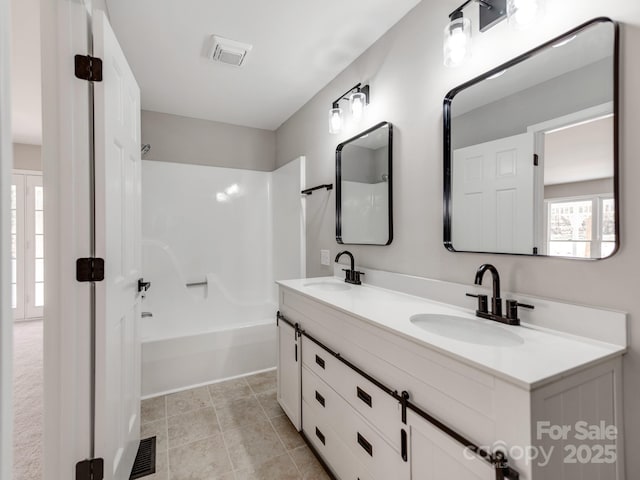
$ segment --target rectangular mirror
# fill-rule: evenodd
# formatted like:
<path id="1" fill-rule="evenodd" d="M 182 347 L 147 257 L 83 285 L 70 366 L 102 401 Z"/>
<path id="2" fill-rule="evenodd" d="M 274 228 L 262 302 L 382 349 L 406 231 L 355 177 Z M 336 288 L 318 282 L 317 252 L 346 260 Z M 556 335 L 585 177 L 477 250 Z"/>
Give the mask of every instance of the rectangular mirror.
<path id="1" fill-rule="evenodd" d="M 606 18 L 597 18 L 449 92 L 444 100 L 444 243 L 452 251 L 554 256 L 583 259 L 600 259 L 612 255 L 618 248 L 617 107 L 618 31 L 616 23 Z"/>
<path id="2" fill-rule="evenodd" d="M 392 124 L 383 122 L 338 145 L 336 152 L 336 239 L 339 244 L 389 245 L 393 239 L 392 218 Z"/>

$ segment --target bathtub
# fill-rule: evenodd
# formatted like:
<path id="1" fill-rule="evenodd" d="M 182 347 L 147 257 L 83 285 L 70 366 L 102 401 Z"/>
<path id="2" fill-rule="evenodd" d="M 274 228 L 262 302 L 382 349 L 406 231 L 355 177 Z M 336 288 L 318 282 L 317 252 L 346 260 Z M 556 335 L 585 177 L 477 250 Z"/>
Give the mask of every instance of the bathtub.
<path id="1" fill-rule="evenodd" d="M 142 302 L 143 313 L 140 326 L 142 372 L 142 397 L 150 397 L 272 368 L 276 366 L 276 319 L 277 305 L 269 297 L 266 289 L 262 296 L 251 295 L 237 298 L 234 291 L 227 288 L 228 283 L 215 274 L 207 274 L 199 286 L 187 286 L 187 282 L 200 283 L 183 277 L 177 267 L 176 259 L 168 246 L 155 240 L 145 239 L 143 243 L 143 255 L 146 266 L 145 279 L 151 281 L 151 287 Z M 263 301 L 247 300 L 258 297 Z"/>
<path id="2" fill-rule="evenodd" d="M 276 326 L 275 322 L 276 306 L 271 304 L 265 304 L 263 314 L 255 317 L 256 309 L 250 310 L 251 317 L 244 316 L 242 311 L 237 312 L 239 316 L 237 326 L 229 326 L 214 330 L 178 336 L 143 336 L 142 345 L 142 397 L 149 397 L 210 383 L 220 380 L 272 368 L 276 366 Z M 152 323 L 155 317 L 143 319 L 143 323 Z M 253 318 L 252 322 L 241 321 L 247 318 Z M 198 322 L 194 322 L 193 329 L 197 327 Z"/>

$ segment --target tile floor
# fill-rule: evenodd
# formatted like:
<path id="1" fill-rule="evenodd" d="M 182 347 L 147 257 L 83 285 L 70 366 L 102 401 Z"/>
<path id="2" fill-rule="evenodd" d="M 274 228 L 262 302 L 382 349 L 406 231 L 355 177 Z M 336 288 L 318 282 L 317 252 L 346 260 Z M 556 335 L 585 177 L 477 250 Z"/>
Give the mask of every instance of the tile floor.
<path id="1" fill-rule="evenodd" d="M 156 474 L 142 478 L 148 480 L 329 480 L 329 477 L 281 409 L 276 399 L 276 371 L 271 371 L 145 400 L 142 403 L 142 438 L 157 436 Z"/>

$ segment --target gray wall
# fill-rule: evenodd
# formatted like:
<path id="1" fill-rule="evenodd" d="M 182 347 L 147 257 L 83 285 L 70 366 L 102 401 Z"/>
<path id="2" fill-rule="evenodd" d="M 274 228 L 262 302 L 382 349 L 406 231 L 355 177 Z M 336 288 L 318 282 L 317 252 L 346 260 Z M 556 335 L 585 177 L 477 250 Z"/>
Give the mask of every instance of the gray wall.
<path id="1" fill-rule="evenodd" d="M 446 69 L 442 64 L 442 32 L 448 13 L 460 3 L 423 1 L 384 36 L 313 98 L 277 130 L 277 164 L 281 165 L 300 155 L 307 155 L 307 186 L 334 182 L 334 149 L 338 143 L 354 135 L 353 130 L 337 136 L 328 134 L 327 116 L 332 100 L 357 82 L 370 82 L 371 102 L 368 118 L 361 130 L 385 119 L 394 124 L 394 242 L 389 246 L 348 246 L 362 266 L 468 284 L 472 284 L 475 270 L 483 262 L 493 263 L 500 270 L 505 290 L 628 311 L 633 342 L 624 362 L 624 388 L 627 479 L 640 478 L 640 455 L 635 454 L 640 444 L 640 333 L 640 275 L 640 218 L 636 212 L 640 201 L 640 163 L 637 158 L 640 151 L 640 88 L 640 63 L 636 60 L 640 46 L 640 8 L 635 0 L 564 0 L 547 3 L 547 16 L 536 28 L 514 33 L 504 22 L 485 33 L 473 32 L 474 56 L 466 65 L 457 69 Z M 442 244 L 442 100 L 450 89 L 590 19 L 605 14 L 621 22 L 621 103 L 620 127 L 621 248 L 617 254 L 607 260 L 589 261 L 447 252 Z M 334 192 L 317 192 L 307 199 L 307 271 L 309 276 L 332 275 L 332 267 L 320 266 L 320 249 L 329 249 L 334 256 L 340 247 L 335 243 Z"/>
<path id="2" fill-rule="evenodd" d="M 374 150 L 364 147 L 352 145 L 347 145 L 343 148 L 341 158 L 342 180 L 373 184 L 381 182 L 383 173 L 387 173 L 388 157 L 388 148 L 384 147 Z"/>
<path id="3" fill-rule="evenodd" d="M 613 80 L 611 59 L 604 59 L 580 69 L 575 70 L 494 102 L 453 118 L 452 123 L 452 140 L 453 148 L 460 148 L 527 132 L 527 127 L 605 103 L 613 101 Z M 456 97 L 454 97 L 452 109 L 455 116 Z M 459 94 L 471 95 L 473 86 L 467 92 Z"/>
<path id="4" fill-rule="evenodd" d="M 275 167 L 275 133 L 271 131 L 179 116 L 143 110 L 141 120 L 142 144 L 151 143 L 151 151 L 143 158 L 151 160 L 265 171 L 272 171 Z"/>
<path id="5" fill-rule="evenodd" d="M 41 145 L 33 145 L 14 143 L 13 146 L 13 168 L 17 169 L 28 170 L 42 171 Z"/>

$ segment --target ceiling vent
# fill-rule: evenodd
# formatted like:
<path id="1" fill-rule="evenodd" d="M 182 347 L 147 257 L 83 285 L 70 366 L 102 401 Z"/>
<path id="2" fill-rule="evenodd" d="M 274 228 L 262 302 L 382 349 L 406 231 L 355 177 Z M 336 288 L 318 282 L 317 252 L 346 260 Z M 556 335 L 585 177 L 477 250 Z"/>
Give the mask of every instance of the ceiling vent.
<path id="1" fill-rule="evenodd" d="M 239 42 L 214 35 L 212 37 L 213 41 L 209 54 L 209 58 L 212 60 L 239 67 L 242 65 L 247 55 L 252 49 L 252 45 Z"/>

